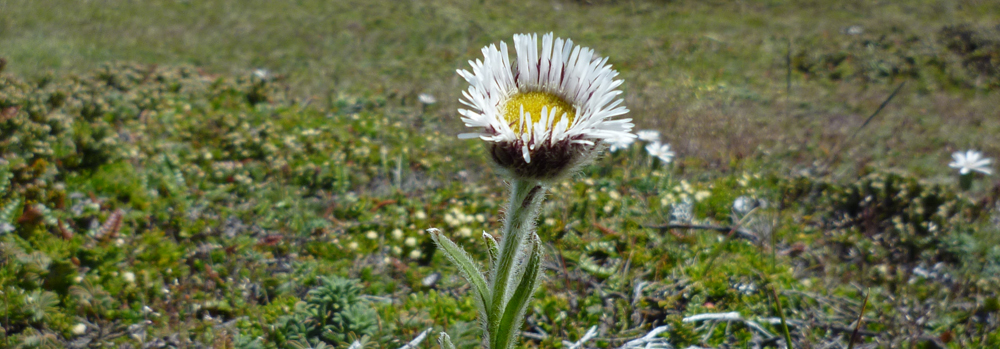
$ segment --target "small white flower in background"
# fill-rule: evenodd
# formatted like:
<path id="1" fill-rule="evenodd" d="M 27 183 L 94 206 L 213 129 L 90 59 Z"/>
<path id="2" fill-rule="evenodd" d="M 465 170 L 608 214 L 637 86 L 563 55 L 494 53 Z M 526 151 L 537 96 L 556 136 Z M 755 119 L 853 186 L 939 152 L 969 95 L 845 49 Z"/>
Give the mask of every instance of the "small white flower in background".
<path id="1" fill-rule="evenodd" d="M 463 237 L 471 237 L 472 235 L 472 230 L 468 227 L 463 227 L 458 230 L 458 234 Z"/>
<path id="2" fill-rule="evenodd" d="M 418 99 L 420 103 L 427 105 L 434 104 L 436 103 L 436 98 L 432 95 L 426 93 L 422 93 L 418 95 Z"/>
<path id="3" fill-rule="evenodd" d="M 377 232 L 373 231 L 368 231 L 365 236 L 366 236 L 366 238 L 373 240 L 378 238 L 378 236 Z"/>
<path id="4" fill-rule="evenodd" d="M 450 226 L 457 226 L 461 224 L 461 221 L 454 216 L 454 215 L 450 213 L 446 213 L 443 220 Z"/>
<path id="5" fill-rule="evenodd" d="M 660 205 L 665 207 L 676 201 L 676 199 L 674 195 L 669 193 L 660 198 Z"/>
<path id="6" fill-rule="evenodd" d="M 420 250 L 414 250 L 409 253 L 409 257 L 412 259 L 419 259 L 422 255 L 422 254 Z"/>
<path id="7" fill-rule="evenodd" d="M 425 212 L 421 210 L 422 211 L 417 211 L 414 215 L 415 218 L 421 220 L 423 220 L 427 218 L 427 216 Z"/>
<path id="8" fill-rule="evenodd" d="M 954 161 L 948 165 L 953 168 L 959 169 L 960 174 L 964 175 L 968 174 L 972 171 L 979 172 L 988 175 L 992 175 L 992 169 L 988 166 L 992 163 L 992 159 L 983 157 L 981 152 L 971 150 L 964 152 L 956 152 L 952 154 Z"/>
<path id="9" fill-rule="evenodd" d="M 263 80 L 265 80 L 270 76 L 270 72 L 266 69 L 255 69 L 253 72 L 254 75 L 259 78 Z"/>
<path id="10" fill-rule="evenodd" d="M 658 142 L 654 142 L 649 144 L 645 147 L 647 151 L 650 155 L 658 158 L 665 164 L 670 163 L 675 154 L 674 152 L 670 150 L 670 144 L 662 144 Z"/>
<path id="11" fill-rule="evenodd" d="M 694 199 L 699 202 L 706 199 L 711 196 L 710 192 L 705 190 L 701 190 L 694 193 Z"/>
<path id="12" fill-rule="evenodd" d="M 617 152 L 617 151 L 629 148 L 635 141 L 635 138 L 626 137 L 624 138 L 615 139 L 609 141 L 610 146 L 609 147 L 609 152 Z"/>
<path id="13" fill-rule="evenodd" d="M 124 272 L 122 275 L 123 278 L 126 282 L 131 283 L 135 283 L 135 274 L 132 272 Z"/>
<path id="14" fill-rule="evenodd" d="M 346 247 L 351 250 L 356 250 L 359 248 L 359 244 L 356 242 L 352 241 L 347 244 Z"/>
<path id="15" fill-rule="evenodd" d="M 647 142 L 659 142 L 660 138 L 660 134 L 659 131 L 653 130 L 641 130 L 636 132 L 638 139 Z"/>
<path id="16" fill-rule="evenodd" d="M 320 131 L 312 128 L 304 130 L 299 133 L 303 136 L 308 137 L 320 135 L 321 133 Z M 206 152 L 206 159 L 211 159 L 211 156 L 210 158 L 211 153 Z"/>
<path id="17" fill-rule="evenodd" d="M 392 237 L 397 240 L 402 239 L 404 235 L 402 231 L 401 230 L 397 228 L 398 229 L 394 229 L 391 233 Z"/>
<path id="18" fill-rule="evenodd" d="M 417 245 L 417 240 L 413 237 L 409 237 L 405 239 L 404 243 L 406 246 L 413 247 Z"/>
<path id="19" fill-rule="evenodd" d="M 86 325 L 82 323 L 78 323 L 71 328 L 71 332 L 75 335 L 81 335 L 85 334 L 87 329 Z"/>

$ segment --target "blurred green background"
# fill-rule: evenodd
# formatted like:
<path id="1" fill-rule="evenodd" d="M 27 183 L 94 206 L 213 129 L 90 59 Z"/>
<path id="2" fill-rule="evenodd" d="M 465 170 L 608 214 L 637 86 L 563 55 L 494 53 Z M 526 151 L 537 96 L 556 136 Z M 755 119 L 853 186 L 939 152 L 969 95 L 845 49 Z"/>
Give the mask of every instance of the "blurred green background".
<path id="1" fill-rule="evenodd" d="M 873 125 L 843 151 L 852 160 L 845 172 L 866 166 L 903 168 L 925 174 L 937 172 L 951 151 L 972 147 L 996 154 L 1000 151 L 1000 96 L 995 92 L 1000 83 L 999 5 L 993 1 L 580 1 L 174 1 L 16 1 L 0 1 L 0 55 L 8 60 L 7 72 L 29 78 L 84 71 L 107 61 L 128 61 L 146 64 L 191 64 L 209 74 L 236 74 L 262 68 L 283 77 L 295 97 L 326 101 L 330 95 L 384 95 L 406 104 L 420 93 L 430 93 L 441 102 L 437 112 L 443 119 L 456 119 L 457 100 L 465 84 L 453 71 L 468 68 L 467 61 L 481 57 L 480 48 L 523 32 L 551 32 L 595 49 L 622 73 L 626 103 L 640 128 L 660 129 L 681 153 L 704 159 L 713 167 L 724 167 L 732 157 L 748 156 L 762 147 L 823 158 L 883 102 L 898 82 L 909 82 Z"/>

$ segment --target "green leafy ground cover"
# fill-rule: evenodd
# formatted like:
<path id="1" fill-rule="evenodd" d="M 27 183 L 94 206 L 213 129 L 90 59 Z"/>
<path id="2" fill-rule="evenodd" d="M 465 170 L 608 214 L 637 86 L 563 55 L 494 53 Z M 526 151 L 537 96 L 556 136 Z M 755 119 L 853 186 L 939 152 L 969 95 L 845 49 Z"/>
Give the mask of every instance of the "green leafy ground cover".
<path id="1" fill-rule="evenodd" d="M 996 158 L 1000 151 L 997 90 L 998 42 L 988 3 L 881 5 L 850 3 L 832 9 L 826 4 L 707 5 L 652 2 L 607 3 L 527 2 L 529 26 L 504 16 L 519 8 L 458 3 L 394 3 L 387 8 L 306 3 L 291 8 L 246 7 L 180 1 L 155 3 L 160 11 L 141 11 L 129 3 L 114 11 L 83 2 L 43 12 L 29 2 L 4 2 L 2 45 L 8 71 L 0 76 L 0 325 L 0 343 L 6 347 L 342 347 L 358 338 L 368 347 L 398 348 L 427 328 L 448 332 L 461 348 L 478 346 L 475 310 L 466 285 L 422 230 L 438 226 L 482 261 L 486 257 L 479 233 L 496 231 L 505 191 L 476 141 L 459 141 L 455 99 L 462 87 L 454 73 L 486 43 L 506 39 L 511 32 L 552 29 L 537 20 L 552 18 L 565 34 L 608 55 L 627 81 L 627 102 L 641 128 L 660 129 L 681 155 L 670 167 L 651 160 L 639 145 L 603 157 L 572 180 L 556 186 L 545 204 L 538 233 L 547 244 L 545 275 L 526 319 L 524 347 L 564 347 L 596 325 L 599 334 L 588 346 L 618 347 L 660 325 L 672 326 L 664 335 L 676 348 L 782 346 L 779 315 L 785 315 L 796 348 L 845 347 L 867 297 L 858 347 L 1000 347 L 1000 236 L 997 185 L 984 176 L 963 192 L 947 163 L 951 151 L 974 147 Z M 668 224 L 734 225 L 733 200 L 742 195 L 767 202 L 744 222 L 757 239 L 728 239 L 717 231 L 659 227 Z M 692 315 L 726 311 L 761 324 L 766 334 L 742 323 L 683 322 Z M 903 80 L 908 85 L 859 137 L 842 144 Z M 290 21 L 333 24 L 315 37 L 280 24 Z M 425 90 L 439 96 L 439 104 L 421 106 L 414 97 Z M 246 23 L 278 31 L 273 35 L 251 35 Z M 140 27 L 149 29 L 127 41 L 116 33 Z M 220 17 L 218 22 L 183 15 L 197 11 Z M 106 18 L 97 27 L 73 16 Z M 792 94 L 786 94 L 786 67 L 792 69 Z M 427 17 L 393 22 L 414 11 Z M 804 19 L 825 12 L 814 28 Z M 841 33 L 857 22 L 862 34 Z M 105 63 L 123 58 L 144 64 Z"/>

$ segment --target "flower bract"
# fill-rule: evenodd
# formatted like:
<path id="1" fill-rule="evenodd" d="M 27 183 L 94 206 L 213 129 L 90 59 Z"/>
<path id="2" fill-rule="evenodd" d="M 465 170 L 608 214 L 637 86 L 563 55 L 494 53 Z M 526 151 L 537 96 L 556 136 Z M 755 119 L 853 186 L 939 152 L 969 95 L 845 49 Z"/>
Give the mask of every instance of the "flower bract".
<path id="1" fill-rule="evenodd" d="M 537 34 L 514 34 L 515 61 L 511 62 L 505 42 L 483 48 L 484 59 L 470 62 L 473 71 L 459 70 L 458 74 L 470 83 L 460 102 L 470 109 L 458 109 L 466 126 L 479 129 L 475 132 L 460 134 L 459 138 L 480 138 L 488 143 L 490 155 L 499 166 L 518 178 L 538 180 L 555 180 L 569 174 L 570 170 L 588 161 L 606 144 L 614 140 L 633 138 L 631 119 L 613 119 L 629 112 L 619 97 L 622 80 L 614 80 L 618 73 L 607 64 L 607 59 L 596 55 L 593 49 L 574 45 L 570 39 L 554 38 L 551 32 L 543 36 L 539 49 Z"/>

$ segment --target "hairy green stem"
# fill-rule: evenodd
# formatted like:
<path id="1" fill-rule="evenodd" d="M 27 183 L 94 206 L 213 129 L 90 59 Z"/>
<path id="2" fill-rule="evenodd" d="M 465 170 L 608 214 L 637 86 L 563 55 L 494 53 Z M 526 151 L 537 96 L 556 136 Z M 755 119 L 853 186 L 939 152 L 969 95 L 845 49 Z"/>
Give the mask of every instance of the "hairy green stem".
<path id="1" fill-rule="evenodd" d="M 535 220 L 539 213 L 539 209 L 545 190 L 538 182 L 529 180 L 515 179 L 511 184 L 511 192 L 503 228 L 501 245 L 496 266 L 491 272 L 491 279 L 492 299 L 488 313 L 488 334 L 493 344 L 504 341 L 497 338 L 498 333 L 510 295 L 509 285 L 520 285 L 520 279 L 514 281 L 514 278 L 523 278 L 526 274 L 515 269 L 524 269 L 527 263 L 518 261 L 525 239 L 533 232 Z"/>
<path id="2" fill-rule="evenodd" d="M 527 239 L 528 243 L 527 248 L 530 249 L 530 256 L 527 261 L 525 270 L 507 305 L 501 318 L 499 329 L 494 338 L 493 349 L 504 349 L 512 347 L 516 342 L 516 335 L 523 319 L 527 304 L 530 300 L 538 280 L 541 269 L 541 244 L 536 233 L 530 233 L 531 237 Z"/>

